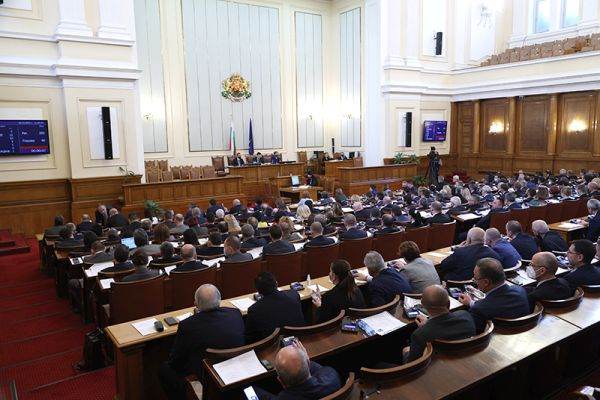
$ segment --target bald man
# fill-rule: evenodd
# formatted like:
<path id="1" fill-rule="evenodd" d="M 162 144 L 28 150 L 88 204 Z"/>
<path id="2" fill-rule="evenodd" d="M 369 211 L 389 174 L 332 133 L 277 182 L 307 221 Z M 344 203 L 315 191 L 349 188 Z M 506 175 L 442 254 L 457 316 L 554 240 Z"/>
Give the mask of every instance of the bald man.
<path id="1" fill-rule="evenodd" d="M 189 244 L 185 244 L 181 249 L 181 256 L 184 262 L 171 271 L 180 272 L 188 272 L 203 269 L 209 266 L 203 263 L 203 262 L 196 259 L 197 255 L 195 246 Z"/>
<path id="2" fill-rule="evenodd" d="M 571 297 L 574 293 L 574 289 L 571 288 L 568 282 L 564 279 L 556 277 L 556 272 L 559 266 L 559 262 L 554 254 L 550 252 L 539 252 L 534 255 L 529 266 L 527 266 L 527 276 L 537 281 L 537 285 L 528 291 L 528 297 L 531 309 L 532 311 L 536 301 L 545 300 L 561 300 Z"/>
<path id="3" fill-rule="evenodd" d="M 453 312 L 449 312 L 450 301 L 446 290 L 440 285 L 431 285 L 426 288 L 423 293 L 421 303 L 426 309 L 430 317 L 428 318 L 422 315 L 417 316 L 415 321 L 418 327 L 411 335 L 410 348 L 405 348 L 405 352 L 408 352 L 407 363 L 421 357 L 428 342 L 438 339 L 454 340 L 455 339 L 464 339 L 475 335 L 475 324 L 469 312 L 462 310 Z"/>
<path id="4" fill-rule="evenodd" d="M 333 368 L 320 365 L 310 360 L 305 349 L 297 339 L 293 344 L 280 349 L 276 356 L 274 365 L 277 372 L 278 379 L 284 389 L 276 396 L 274 396 L 258 388 L 257 393 L 260 399 L 276 399 L 281 400 L 304 399 L 320 399 L 338 390 L 341 386 L 339 375 Z"/>
<path id="5" fill-rule="evenodd" d="M 462 281 L 471 279 L 473 276 L 473 271 L 478 260 L 485 258 L 493 258 L 500 261 L 499 255 L 489 247 L 484 245 L 485 230 L 477 227 L 473 227 L 468 232 L 466 241 L 460 246 L 455 248 L 454 252 L 440 263 L 440 270 L 445 280 L 451 280 Z"/>

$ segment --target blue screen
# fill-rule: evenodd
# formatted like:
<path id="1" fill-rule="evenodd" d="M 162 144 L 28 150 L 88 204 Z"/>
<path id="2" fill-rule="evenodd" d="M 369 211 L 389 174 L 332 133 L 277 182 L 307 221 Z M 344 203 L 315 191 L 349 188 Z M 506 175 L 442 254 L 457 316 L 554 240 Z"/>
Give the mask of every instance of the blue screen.
<path id="1" fill-rule="evenodd" d="M 49 142 L 48 125 L 48 120 L 0 120 L 0 155 L 19 155 L 50 154 Z"/>
<path id="2" fill-rule="evenodd" d="M 130 249 L 135 249 L 137 246 L 135 244 L 134 238 L 132 237 L 128 238 L 125 238 L 121 239 L 121 243 L 126 246 Z"/>
<path id="3" fill-rule="evenodd" d="M 428 142 L 440 142 L 446 140 L 447 121 L 424 121 L 423 126 L 423 141 Z"/>

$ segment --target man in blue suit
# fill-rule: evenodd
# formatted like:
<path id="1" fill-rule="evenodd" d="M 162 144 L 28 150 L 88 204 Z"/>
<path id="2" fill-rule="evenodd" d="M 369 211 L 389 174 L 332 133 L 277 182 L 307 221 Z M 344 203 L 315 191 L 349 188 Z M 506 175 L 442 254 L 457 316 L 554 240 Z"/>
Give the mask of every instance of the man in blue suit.
<path id="1" fill-rule="evenodd" d="M 330 245 L 335 244 L 335 240 L 332 238 L 323 236 L 323 227 L 321 223 L 317 221 L 312 223 L 310 229 L 311 235 L 311 239 L 306 243 L 304 247 L 318 247 Z"/>
<path id="2" fill-rule="evenodd" d="M 473 227 L 468 231 L 467 238 L 464 244 L 455 248 L 453 254 L 442 261 L 439 268 L 443 275 L 445 280 L 452 280 L 461 281 L 473 278 L 473 271 L 476 264 L 479 259 L 488 257 L 500 260 L 499 255 L 492 249 L 484 245 L 485 232 L 482 228 Z"/>
<path id="3" fill-rule="evenodd" d="M 533 256 L 538 250 L 538 246 L 534 238 L 527 234 L 522 232 L 522 228 L 519 222 L 514 220 L 510 220 L 506 225 L 506 233 L 510 241 L 510 243 L 517 251 L 520 255 L 522 259 L 531 260 Z"/>
<path id="4" fill-rule="evenodd" d="M 273 224 L 269 229 L 269 235 L 271 239 L 271 242 L 264 246 L 262 253 L 263 255 L 276 254 L 283 254 L 295 252 L 295 248 L 294 245 L 285 240 L 282 239 L 282 231 L 280 226 Z"/>
<path id="5" fill-rule="evenodd" d="M 346 231 L 339 234 L 340 240 L 353 239 L 359 239 L 367 237 L 367 233 L 364 231 L 356 227 L 357 222 L 355 216 L 351 214 L 346 214 L 343 219 L 345 227 L 346 227 Z"/>
<path id="6" fill-rule="evenodd" d="M 586 238 L 593 242 L 597 241 L 600 234 L 600 200 L 593 198 L 587 201 L 588 211 L 590 215 L 587 225 L 588 229 Z"/>
<path id="7" fill-rule="evenodd" d="M 516 209 L 520 209 L 522 208 L 521 204 L 516 202 L 516 197 L 515 193 L 510 192 L 505 194 L 504 199 L 504 207 L 509 210 Z"/>
<path id="8" fill-rule="evenodd" d="M 521 258 L 520 254 L 517 251 L 508 241 L 502 238 L 500 232 L 495 228 L 490 228 L 485 231 L 485 244 L 497 253 L 500 258 L 499 259 L 504 269 L 515 267 L 519 262 Z"/>
<path id="9" fill-rule="evenodd" d="M 591 264 L 596 252 L 595 245 L 590 241 L 586 239 L 582 239 L 573 241 L 567 252 L 567 256 L 570 266 L 574 270 L 563 277 L 570 285 L 573 288 L 583 285 L 600 285 L 600 269 L 592 264 Z"/>
<path id="10" fill-rule="evenodd" d="M 470 308 L 470 312 L 475 322 L 477 332 L 482 332 L 485 327 L 487 321 L 496 318 L 518 318 L 529 314 L 529 302 L 525 289 L 519 286 L 509 286 L 505 280 L 505 274 L 501 264 L 498 260 L 491 258 L 483 258 L 477 262 L 474 272 L 473 278 L 477 285 L 478 289 L 486 293 L 486 297 L 478 301 L 474 302 L 470 295 L 466 293 L 460 295 L 459 300 L 462 304 Z"/>
<path id="11" fill-rule="evenodd" d="M 542 220 L 536 220 L 532 222 L 532 231 L 535 238 L 537 238 L 541 251 L 545 251 L 552 252 L 552 251 L 563 252 L 567 251 L 568 246 L 566 242 L 561 235 L 557 232 L 549 230 L 549 228 L 546 222 Z"/>
<path id="12" fill-rule="evenodd" d="M 396 269 L 387 267 L 383 258 L 377 251 L 370 251 L 365 255 L 364 264 L 368 270 L 368 275 L 359 273 L 357 278 L 368 282 L 367 289 L 367 294 L 368 302 L 371 307 L 377 307 L 383 305 L 392 301 L 396 295 L 401 295 L 404 293 L 412 293 L 412 289 L 409 282 Z"/>
<path id="13" fill-rule="evenodd" d="M 270 160 L 271 164 L 278 164 L 282 161 L 281 160 L 280 156 L 277 151 L 274 151 L 272 155 Z"/>

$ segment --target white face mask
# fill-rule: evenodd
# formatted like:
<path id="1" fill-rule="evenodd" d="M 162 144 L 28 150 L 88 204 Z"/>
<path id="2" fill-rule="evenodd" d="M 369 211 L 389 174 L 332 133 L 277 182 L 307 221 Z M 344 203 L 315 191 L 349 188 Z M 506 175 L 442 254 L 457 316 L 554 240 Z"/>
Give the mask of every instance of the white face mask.
<path id="1" fill-rule="evenodd" d="M 529 264 L 526 268 L 526 272 L 527 276 L 531 279 L 536 279 L 537 274 L 536 273 L 534 268 L 530 265 Z"/>

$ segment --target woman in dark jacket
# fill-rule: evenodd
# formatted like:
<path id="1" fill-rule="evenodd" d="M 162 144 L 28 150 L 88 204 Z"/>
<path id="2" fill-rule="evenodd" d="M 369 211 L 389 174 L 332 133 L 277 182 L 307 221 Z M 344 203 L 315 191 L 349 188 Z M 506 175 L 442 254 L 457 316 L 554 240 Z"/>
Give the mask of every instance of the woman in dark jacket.
<path id="1" fill-rule="evenodd" d="M 331 265 L 329 277 L 332 282 L 335 286 L 330 290 L 322 294 L 318 292 L 313 293 L 312 303 L 318 308 L 317 319 L 319 323 L 333 318 L 338 315 L 341 310 L 345 310 L 349 308 L 365 308 L 366 304 L 362 293 L 355 283 L 355 280 L 351 272 L 350 264 L 344 260 L 336 260 Z"/>

